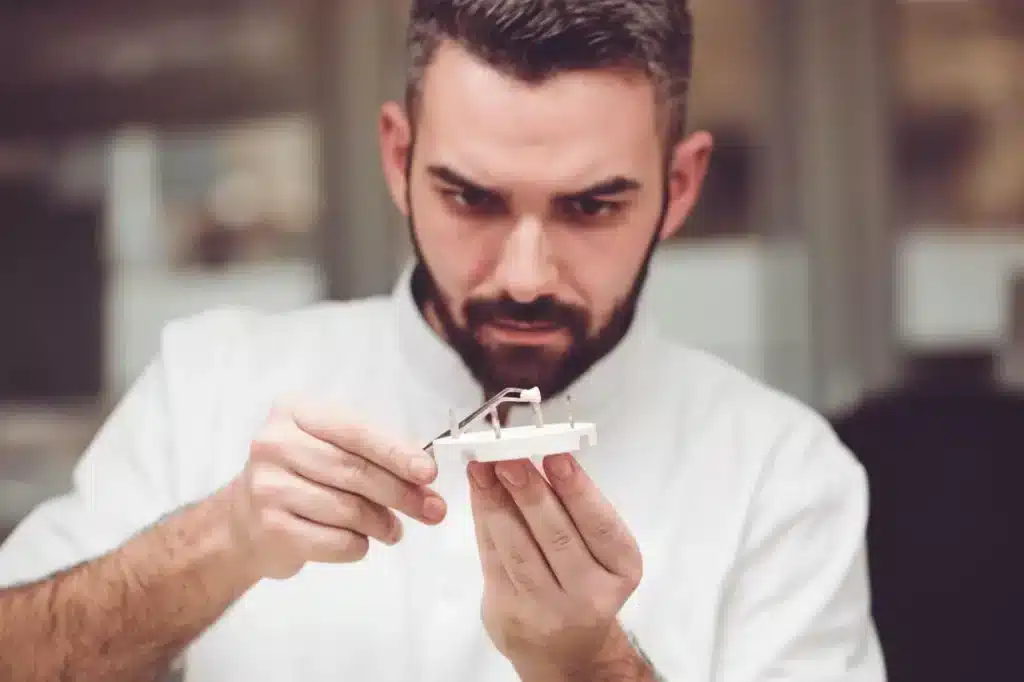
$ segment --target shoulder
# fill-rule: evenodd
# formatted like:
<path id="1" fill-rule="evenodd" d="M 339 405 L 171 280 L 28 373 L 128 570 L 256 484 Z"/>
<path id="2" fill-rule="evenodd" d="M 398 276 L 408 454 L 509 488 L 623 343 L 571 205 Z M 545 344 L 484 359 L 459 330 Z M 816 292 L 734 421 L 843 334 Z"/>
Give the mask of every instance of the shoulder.
<path id="1" fill-rule="evenodd" d="M 214 424 L 245 430 L 255 428 L 275 402 L 291 396 L 329 394 L 348 387 L 364 385 L 381 362 L 386 362 L 393 342 L 392 307 L 386 298 L 372 298 L 347 302 L 322 302 L 288 312 L 270 313 L 244 308 L 218 308 L 170 322 L 164 328 L 155 364 L 165 385 L 168 407 L 178 424 L 178 432 L 217 433 Z"/>
<path id="2" fill-rule="evenodd" d="M 249 308 L 220 307 L 170 321 L 164 328 L 161 335 L 159 352 L 163 361 L 169 365 L 199 369 L 212 366 L 237 366 L 269 360 L 276 363 L 298 357 L 315 363 L 327 356 L 336 358 L 372 348 L 390 333 L 391 308 L 389 299 L 382 296 L 342 302 L 325 301 L 287 312 L 269 313 Z"/>
<path id="3" fill-rule="evenodd" d="M 668 344 L 667 360 L 676 383 L 677 404 L 681 423 L 698 432 L 709 434 L 713 442 L 727 445 L 737 467 L 755 475 L 761 485 L 766 479 L 779 477 L 797 484 L 815 482 L 824 486 L 837 486 L 858 490 L 867 484 L 861 465 L 840 440 L 827 418 L 807 404 L 775 388 L 708 353 L 676 344 Z"/>
<path id="4" fill-rule="evenodd" d="M 245 307 L 215 307 L 200 313 L 171 320 L 165 327 L 163 340 L 177 342 L 207 342 L 219 339 L 240 340 L 251 343 L 276 342 L 290 338 L 297 340 L 314 338 L 319 335 L 382 325 L 391 319 L 391 300 L 381 296 L 350 301 L 323 301 L 290 311 L 271 313 Z"/>
<path id="5" fill-rule="evenodd" d="M 369 299 L 347 302 L 324 302 L 287 312 L 271 313 L 245 308 L 217 308 L 174 320 L 165 326 L 153 366 L 160 394 L 153 395 L 158 417 L 172 437 L 177 460 L 191 473 L 184 474 L 192 497 L 208 494 L 210 486 L 221 484 L 243 464 L 250 439 L 275 402 L 294 396 L 329 395 L 347 387 L 364 385 L 377 363 L 367 363 L 366 357 L 382 358 L 388 343 L 392 309 L 387 299 Z"/>
<path id="6" fill-rule="evenodd" d="M 752 431 L 760 435 L 792 427 L 816 429 L 829 428 L 824 417 L 805 403 L 707 352 L 666 341 L 664 355 L 669 366 L 669 373 L 677 379 L 677 399 L 688 418 L 698 417 L 711 420 L 716 423 L 723 421 L 747 425 Z"/>

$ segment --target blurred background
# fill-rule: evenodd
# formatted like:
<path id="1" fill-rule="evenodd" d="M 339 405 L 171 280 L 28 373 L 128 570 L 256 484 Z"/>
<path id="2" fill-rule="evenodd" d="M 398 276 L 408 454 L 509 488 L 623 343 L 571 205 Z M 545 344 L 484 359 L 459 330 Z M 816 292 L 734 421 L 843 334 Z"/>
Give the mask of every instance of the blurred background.
<path id="1" fill-rule="evenodd" d="M 697 23 L 696 71 L 690 106 L 693 126 L 711 130 L 718 142 L 704 199 L 680 238 L 660 249 L 648 294 L 670 335 L 716 354 L 826 413 L 870 471 L 874 508 L 870 536 L 876 609 L 894 680 L 974 679 L 1015 625 L 1000 626 L 1020 598 L 1015 559 L 1016 489 L 1024 419 L 1017 387 L 1024 381 L 1024 114 L 1024 1 L 1013 0 L 691 0 Z M 155 352 L 160 329 L 168 320 L 223 304 L 284 311 L 325 297 L 347 298 L 387 292 L 409 252 L 403 223 L 390 204 L 379 170 L 375 126 L 378 105 L 402 92 L 405 0 L 0 0 L 0 485 L 0 537 L 40 500 L 67 487 L 70 468 L 109 410 Z M 934 671 L 915 648 L 925 641 L 932 652 L 953 636 L 960 638 L 962 669 L 947 655 Z M 955 610 L 970 628 L 949 628 Z"/>

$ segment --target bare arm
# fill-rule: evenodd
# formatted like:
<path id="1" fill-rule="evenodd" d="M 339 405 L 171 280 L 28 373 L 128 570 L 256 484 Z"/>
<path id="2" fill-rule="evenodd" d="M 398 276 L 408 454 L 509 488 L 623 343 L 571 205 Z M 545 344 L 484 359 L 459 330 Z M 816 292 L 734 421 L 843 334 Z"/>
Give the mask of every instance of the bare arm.
<path id="1" fill-rule="evenodd" d="M 184 509 L 135 537 L 120 549 L 105 556 L 57 574 L 45 580 L 0 591 L 0 678 L 14 682 L 47 682 L 62 680 L 114 682 L 156 680 L 166 673 L 173 659 L 255 583 L 257 575 L 247 568 L 242 554 L 232 547 L 225 496 L 220 494 Z"/>
<path id="2" fill-rule="evenodd" d="M 276 408 L 252 443 L 249 461 L 237 478 L 214 496 L 183 510 L 135 537 L 119 550 L 39 582 L 0 592 L 0 680 L 14 682 L 140 682 L 161 677 L 175 657 L 262 577 L 286 579 L 296 575 L 307 562 L 349 563 L 365 557 L 371 538 L 389 546 L 399 542 L 403 530 L 395 511 L 427 524 L 440 523 L 446 512 L 445 502 L 425 485 L 437 476 L 436 463 L 416 446 L 397 443 L 367 428 L 336 418 L 331 409 L 311 408 L 296 417 L 289 411 Z"/>

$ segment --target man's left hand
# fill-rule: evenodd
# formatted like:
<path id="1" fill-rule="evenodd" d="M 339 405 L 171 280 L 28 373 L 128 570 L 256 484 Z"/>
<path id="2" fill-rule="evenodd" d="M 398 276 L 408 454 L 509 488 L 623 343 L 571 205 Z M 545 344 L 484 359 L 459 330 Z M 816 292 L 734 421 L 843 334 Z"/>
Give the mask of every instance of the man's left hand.
<path id="1" fill-rule="evenodd" d="M 642 664 L 616 621 L 620 609 L 639 584 L 642 572 L 642 558 L 635 539 L 613 508 L 571 455 L 554 455 L 543 460 L 549 484 L 529 459 L 495 464 L 470 462 L 471 499 L 484 580 L 482 615 L 487 632 L 500 652 L 511 662 L 524 682 L 599 679 L 614 674 L 617 679 L 643 679 Z"/>

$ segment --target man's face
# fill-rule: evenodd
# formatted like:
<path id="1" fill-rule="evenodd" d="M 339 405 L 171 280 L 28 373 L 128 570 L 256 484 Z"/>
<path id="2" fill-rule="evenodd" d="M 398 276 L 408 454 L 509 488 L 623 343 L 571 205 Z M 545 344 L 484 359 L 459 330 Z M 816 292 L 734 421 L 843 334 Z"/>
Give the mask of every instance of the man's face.
<path id="1" fill-rule="evenodd" d="M 658 121 L 654 87 L 640 75 L 614 71 L 566 72 L 538 85 L 525 84 L 482 63 L 460 48 L 445 44 L 426 73 L 413 148 L 408 122 L 398 109 L 386 106 L 381 122 L 385 170 L 396 202 L 408 218 L 420 265 L 418 279 L 425 289 L 425 309 L 432 324 L 453 346 L 489 393 L 510 386 L 539 386 L 545 396 L 558 393 L 616 344 L 628 327 L 653 246 L 681 225 L 695 198 L 711 141 L 691 138 L 668 159 Z"/>

